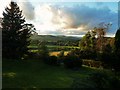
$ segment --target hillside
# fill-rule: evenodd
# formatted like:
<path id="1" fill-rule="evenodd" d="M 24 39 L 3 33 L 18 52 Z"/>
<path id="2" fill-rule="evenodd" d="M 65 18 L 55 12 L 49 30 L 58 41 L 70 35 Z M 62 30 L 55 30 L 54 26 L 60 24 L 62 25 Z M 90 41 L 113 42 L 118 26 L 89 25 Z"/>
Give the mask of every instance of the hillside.
<path id="1" fill-rule="evenodd" d="M 80 37 L 76 37 L 68 36 L 60 36 L 46 35 L 35 35 L 31 36 L 32 41 L 33 40 L 46 41 L 50 42 L 63 41 L 77 41 L 81 39 Z"/>

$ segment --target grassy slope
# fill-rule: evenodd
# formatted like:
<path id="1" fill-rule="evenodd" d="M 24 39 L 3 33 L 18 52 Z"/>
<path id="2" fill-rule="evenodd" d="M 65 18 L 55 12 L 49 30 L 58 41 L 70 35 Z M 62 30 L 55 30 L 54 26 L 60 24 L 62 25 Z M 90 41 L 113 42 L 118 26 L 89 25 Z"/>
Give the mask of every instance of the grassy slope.
<path id="1" fill-rule="evenodd" d="M 44 64 L 39 60 L 28 60 L 30 61 L 17 62 L 3 61 L 3 88 L 22 88 L 29 88 L 27 87 L 34 88 L 67 88 L 71 86 L 73 82 L 74 79 L 77 78 L 83 79 L 85 78 L 91 73 L 98 71 L 97 69 L 91 69 L 86 67 L 82 67 L 79 71 L 75 71 L 67 69 L 66 69 L 62 66 L 59 67 L 55 66 L 51 66 Z M 81 80 L 81 84 L 83 84 L 87 83 Z M 84 86 L 85 85 L 81 86 L 84 87 Z"/>
<path id="2" fill-rule="evenodd" d="M 31 38 L 31 39 L 36 40 L 47 41 L 45 40 L 49 41 L 53 41 L 51 42 L 56 41 L 60 41 L 58 40 L 63 41 L 69 41 L 80 40 L 81 38 L 80 37 L 76 37 L 64 36 L 60 36 L 46 35 L 33 35 Z"/>

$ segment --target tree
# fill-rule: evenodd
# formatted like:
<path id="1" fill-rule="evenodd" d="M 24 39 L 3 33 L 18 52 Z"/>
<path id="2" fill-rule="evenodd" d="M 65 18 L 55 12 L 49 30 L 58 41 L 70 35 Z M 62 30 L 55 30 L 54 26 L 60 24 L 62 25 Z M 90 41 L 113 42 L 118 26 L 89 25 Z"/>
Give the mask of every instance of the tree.
<path id="1" fill-rule="evenodd" d="M 49 57 L 49 53 L 48 49 L 46 45 L 46 42 L 45 41 L 41 41 L 38 45 L 38 53 L 40 57 L 40 58 L 44 60 L 44 59 Z"/>
<path id="2" fill-rule="evenodd" d="M 113 62 L 112 61 L 112 65 L 116 71 L 120 71 L 120 28 L 119 28 L 116 33 L 115 38 L 115 43 L 114 41 L 115 49 L 114 53 L 115 55 L 114 56 L 115 58 Z"/>
<path id="3" fill-rule="evenodd" d="M 109 29 L 112 24 L 110 23 L 106 24 L 103 22 L 104 23 L 100 23 L 99 26 L 100 27 L 95 27 L 94 29 L 96 32 L 97 36 L 97 40 L 96 45 L 98 52 L 102 53 L 103 52 L 103 48 L 105 44 L 104 36 L 106 35 L 106 31 Z"/>
<path id="4" fill-rule="evenodd" d="M 11 1 L 10 6 L 11 7 L 6 7 L 5 10 L 5 12 L 3 12 L 3 16 L 2 29 L 2 53 L 3 58 L 16 59 L 21 58 L 26 54 L 28 53 L 28 48 L 27 46 L 29 45 L 30 41 L 29 39 L 31 31 L 31 28 L 33 28 L 33 25 L 31 24 L 25 24 L 25 19 L 22 15 L 22 11 L 19 8 L 19 7 L 16 2 Z"/>
<path id="5" fill-rule="evenodd" d="M 95 35 L 96 37 L 96 32 L 94 30 L 88 31 L 85 35 L 85 37 L 84 35 L 80 42 L 79 47 L 80 45 L 80 51 L 81 55 L 80 53 L 81 58 L 88 58 L 86 59 L 90 58 L 88 59 L 93 58 L 97 57 L 96 56 L 96 47 L 95 49 L 96 43 L 96 39 Z"/>
<path id="6" fill-rule="evenodd" d="M 116 52 L 120 51 L 120 28 L 119 28 L 116 33 L 115 37 L 115 41 L 114 46 L 115 44 L 115 50 Z"/>

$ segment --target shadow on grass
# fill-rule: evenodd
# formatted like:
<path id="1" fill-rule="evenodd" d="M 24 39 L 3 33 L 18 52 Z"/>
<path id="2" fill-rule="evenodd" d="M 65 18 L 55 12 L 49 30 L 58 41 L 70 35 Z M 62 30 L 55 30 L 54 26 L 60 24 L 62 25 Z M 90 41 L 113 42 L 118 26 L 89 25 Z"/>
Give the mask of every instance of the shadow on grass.
<path id="1" fill-rule="evenodd" d="M 81 67 L 80 69 L 76 70 L 66 69 L 62 66 L 53 66 L 47 65 L 42 62 L 42 60 L 28 60 L 20 61 L 18 60 L 14 61 L 9 61 L 5 60 L 4 62 L 3 60 L 3 79 L 2 84 L 3 82 L 3 88 L 71 88 L 72 85 L 75 80 L 79 78 L 79 80 L 82 85 L 82 87 L 90 86 L 92 87 L 91 83 L 86 83 L 86 78 L 88 78 L 90 74 L 96 72 L 101 71 L 98 69 L 94 69 L 87 67 Z"/>

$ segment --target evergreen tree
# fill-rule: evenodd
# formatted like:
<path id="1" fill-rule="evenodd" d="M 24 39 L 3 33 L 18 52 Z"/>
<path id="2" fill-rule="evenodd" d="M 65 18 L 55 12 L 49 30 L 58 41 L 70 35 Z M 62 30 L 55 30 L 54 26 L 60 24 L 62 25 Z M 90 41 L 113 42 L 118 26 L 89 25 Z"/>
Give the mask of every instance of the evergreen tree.
<path id="1" fill-rule="evenodd" d="M 31 36 L 30 35 L 31 31 L 30 30 L 33 25 L 31 24 L 25 24 L 25 19 L 22 15 L 22 11 L 19 8 L 19 7 L 16 2 L 11 1 L 10 6 L 11 7 L 6 7 L 5 10 L 5 12 L 3 12 L 3 16 L 2 29 L 2 53 L 3 58 L 15 59 L 18 58 L 16 59 L 22 58 L 26 53 L 27 55 L 28 50 L 27 46 L 29 45 L 30 40 L 27 39 Z"/>
<path id="2" fill-rule="evenodd" d="M 114 57 L 114 61 L 113 59 L 112 65 L 116 71 L 120 71 L 120 28 L 119 28 L 116 33 L 115 37 L 115 41 L 114 46 L 115 44 L 115 50 L 114 55 L 115 53 Z"/>
<path id="3" fill-rule="evenodd" d="M 115 38 L 115 50 L 116 52 L 120 51 L 120 28 L 119 28 L 116 33 Z"/>

